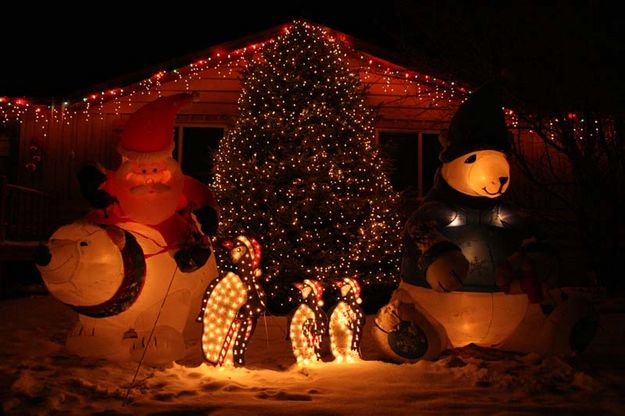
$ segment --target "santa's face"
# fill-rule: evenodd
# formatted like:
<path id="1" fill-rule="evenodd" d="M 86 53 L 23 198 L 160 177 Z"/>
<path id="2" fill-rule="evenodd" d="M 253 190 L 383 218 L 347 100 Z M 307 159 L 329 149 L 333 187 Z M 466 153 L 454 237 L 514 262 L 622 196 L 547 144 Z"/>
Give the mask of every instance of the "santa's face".
<path id="1" fill-rule="evenodd" d="M 150 159 L 141 157 L 136 159 L 124 158 L 122 165 L 115 173 L 114 179 L 116 195 L 125 214 L 133 221 L 150 225 L 157 225 L 174 214 L 180 199 L 183 189 L 184 177 L 177 162 L 172 157 L 166 157 Z"/>

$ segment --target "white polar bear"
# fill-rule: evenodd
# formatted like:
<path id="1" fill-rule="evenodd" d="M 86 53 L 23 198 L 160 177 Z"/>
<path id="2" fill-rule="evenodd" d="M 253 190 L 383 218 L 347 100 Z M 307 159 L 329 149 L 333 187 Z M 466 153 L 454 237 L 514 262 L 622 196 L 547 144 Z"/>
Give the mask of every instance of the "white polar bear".
<path id="1" fill-rule="evenodd" d="M 143 359 L 148 364 L 164 364 L 184 357 L 187 347 L 197 344 L 198 352 L 202 326 L 195 319 L 200 309 L 205 288 L 218 274 L 213 254 L 205 265 L 192 273 L 181 273 L 166 248 L 166 244 L 159 232 L 148 226 L 132 222 L 121 223 L 116 226 L 100 226 L 83 220 L 59 228 L 48 242 L 49 258 L 38 264 L 44 282 L 53 295 L 79 313 L 79 322 L 67 338 L 67 350 L 82 356 L 91 356 L 117 360 Z M 149 345 L 149 336 L 156 323 Z"/>

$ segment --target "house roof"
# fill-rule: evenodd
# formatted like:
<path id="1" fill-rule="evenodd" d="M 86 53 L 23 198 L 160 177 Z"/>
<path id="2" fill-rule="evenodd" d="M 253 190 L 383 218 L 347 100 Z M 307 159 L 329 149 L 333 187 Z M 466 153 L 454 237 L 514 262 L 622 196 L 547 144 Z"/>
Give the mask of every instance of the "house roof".
<path id="1" fill-rule="evenodd" d="M 256 49 L 261 47 L 290 26 L 291 21 L 268 29 L 260 31 L 171 59 L 109 80 L 71 93 L 64 97 L 40 97 L 36 98 L 14 97 L 0 97 L 0 104 L 13 103 L 21 106 L 26 103 L 48 105 L 55 101 L 70 104 L 106 99 L 107 95 L 114 96 L 124 90 L 132 89 L 145 82 L 152 80 L 163 83 L 174 77 L 179 77 L 189 71 L 193 71 L 249 53 L 253 53 Z M 354 55 L 373 63 L 384 69 L 389 73 L 395 73 L 398 77 L 413 78 L 419 78 L 420 83 L 429 84 L 445 82 L 431 73 L 431 69 L 421 68 L 415 68 L 415 63 L 411 62 L 410 66 L 406 65 L 402 56 L 395 52 L 323 25 L 308 22 L 323 28 L 332 36 L 342 41 Z M 458 82 L 450 81 L 456 86 Z"/>
<path id="2" fill-rule="evenodd" d="M 433 2 L 391 1 L 377 7 L 349 2 L 299 1 L 278 4 L 263 2 L 243 5 L 225 2 L 206 11 L 180 3 L 161 7 L 132 9 L 128 1 L 116 8 L 112 4 L 81 16 L 73 6 L 70 13 L 59 13 L 62 5 L 50 6 L 49 12 L 32 13 L 32 5 L 25 3 L 22 15 L 29 16 L 26 23 L 14 9 L 6 16 L 0 73 L 0 95 L 30 94 L 30 98 L 62 98 L 77 89 L 112 76 L 124 83 L 138 78 L 145 63 L 163 68 L 170 58 L 230 39 L 236 39 L 243 33 L 261 34 L 266 27 L 288 21 L 294 16 L 304 16 L 357 37 L 355 44 L 364 51 L 398 65 L 445 79 L 461 80 L 476 85 L 502 73 L 507 89 L 529 104 L 567 110 L 577 108 L 624 108 L 625 27 L 615 6 L 590 2 L 571 7 L 566 1 L 538 5 L 525 2 L 510 4 L 506 2 L 463 5 L 441 1 Z"/>

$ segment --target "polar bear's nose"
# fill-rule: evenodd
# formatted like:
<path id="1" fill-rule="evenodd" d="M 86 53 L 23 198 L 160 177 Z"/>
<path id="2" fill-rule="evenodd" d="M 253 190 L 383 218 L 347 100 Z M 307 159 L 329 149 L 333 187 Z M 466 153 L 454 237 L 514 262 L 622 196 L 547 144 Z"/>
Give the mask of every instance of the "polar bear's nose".
<path id="1" fill-rule="evenodd" d="M 47 266 L 51 261 L 52 257 L 50 251 L 47 246 L 43 245 L 38 245 L 33 255 L 33 260 L 36 265 L 43 267 Z"/>
<path id="2" fill-rule="evenodd" d="M 502 186 L 506 184 L 509 178 L 507 177 L 499 177 L 499 181 Z"/>

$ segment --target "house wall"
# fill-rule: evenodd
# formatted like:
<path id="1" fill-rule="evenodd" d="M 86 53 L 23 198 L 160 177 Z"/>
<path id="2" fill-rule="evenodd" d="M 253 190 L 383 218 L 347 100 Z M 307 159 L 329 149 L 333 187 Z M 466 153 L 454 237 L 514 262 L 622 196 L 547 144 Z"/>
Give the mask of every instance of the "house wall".
<path id="1" fill-rule="evenodd" d="M 210 125 L 229 126 L 233 124 L 238 110 L 237 100 L 241 92 L 236 69 L 226 65 L 197 72 L 194 77 L 161 84 L 149 92 L 127 95 L 94 104 L 69 118 L 66 111 L 56 111 L 53 116 L 43 117 L 34 113 L 28 113 L 22 121 L 18 183 L 28 186 L 53 192 L 57 199 L 56 216 L 61 224 L 83 215 L 87 208 L 78 191 L 76 176 L 77 169 L 87 161 L 95 161 L 112 170 L 119 164 L 119 157 L 115 149 L 125 122 L 133 112 L 159 96 L 189 91 L 199 92 L 199 99 L 183 109 L 178 115 L 177 122 L 187 125 Z M 354 70 L 359 70 L 362 81 L 368 90 L 368 102 L 376 111 L 375 125 L 380 130 L 437 132 L 445 128 L 460 102 L 460 97 L 442 98 L 431 85 L 405 81 L 402 77 L 393 78 L 361 65 L 355 58 L 351 63 Z M 33 173 L 24 168 L 30 157 L 29 146 L 32 138 L 40 138 L 43 144 L 41 163 Z M 537 146 L 527 146 L 527 151 L 539 153 L 541 149 Z"/>

